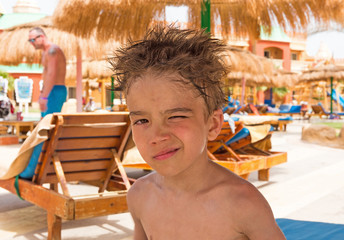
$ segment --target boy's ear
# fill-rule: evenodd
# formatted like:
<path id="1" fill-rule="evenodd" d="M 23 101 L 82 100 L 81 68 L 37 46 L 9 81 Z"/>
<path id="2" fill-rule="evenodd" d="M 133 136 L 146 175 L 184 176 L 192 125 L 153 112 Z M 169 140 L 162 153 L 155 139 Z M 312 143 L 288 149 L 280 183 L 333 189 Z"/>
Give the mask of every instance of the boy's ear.
<path id="1" fill-rule="evenodd" d="M 209 126 L 208 139 L 209 140 L 211 141 L 216 139 L 222 128 L 223 122 L 223 118 L 224 120 L 222 109 L 216 109 L 209 118 L 210 124 Z"/>

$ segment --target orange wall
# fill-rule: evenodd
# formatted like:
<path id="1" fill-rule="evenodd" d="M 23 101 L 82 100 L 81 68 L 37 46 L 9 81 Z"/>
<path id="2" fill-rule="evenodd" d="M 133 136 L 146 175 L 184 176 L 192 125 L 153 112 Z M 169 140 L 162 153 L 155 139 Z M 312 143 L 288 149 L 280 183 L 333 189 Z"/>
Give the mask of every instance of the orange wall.
<path id="1" fill-rule="evenodd" d="M 283 66 L 284 70 L 290 71 L 291 69 L 291 58 L 290 43 L 288 42 L 278 42 L 272 41 L 258 40 L 255 47 L 256 49 L 256 54 L 259 56 L 264 56 L 264 49 L 272 47 L 275 47 L 281 49 L 283 52 L 283 58 L 282 56 L 283 62 Z"/>

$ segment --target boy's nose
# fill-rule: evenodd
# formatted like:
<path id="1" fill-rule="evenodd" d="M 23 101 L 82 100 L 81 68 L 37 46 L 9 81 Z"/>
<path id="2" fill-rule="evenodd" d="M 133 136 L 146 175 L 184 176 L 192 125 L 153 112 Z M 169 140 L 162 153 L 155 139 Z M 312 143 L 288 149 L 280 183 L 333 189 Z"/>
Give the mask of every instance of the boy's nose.
<path id="1" fill-rule="evenodd" d="M 168 130 L 165 126 L 159 125 L 160 126 L 155 125 L 154 127 L 153 125 L 151 131 L 150 144 L 160 144 L 158 143 L 163 142 L 169 139 L 170 136 Z"/>

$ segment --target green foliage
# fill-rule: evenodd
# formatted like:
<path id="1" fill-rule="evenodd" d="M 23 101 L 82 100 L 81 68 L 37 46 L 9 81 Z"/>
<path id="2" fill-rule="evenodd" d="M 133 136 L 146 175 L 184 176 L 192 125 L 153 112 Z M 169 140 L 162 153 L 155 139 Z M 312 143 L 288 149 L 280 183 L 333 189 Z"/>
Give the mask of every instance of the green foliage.
<path id="1" fill-rule="evenodd" d="M 7 79 L 8 81 L 8 90 L 14 90 L 14 78 L 8 73 L 0 70 L 0 76 L 2 76 L 2 77 Z"/>
<path id="2" fill-rule="evenodd" d="M 257 91 L 266 91 L 268 88 L 269 87 L 263 86 L 258 86 L 257 89 Z"/>
<path id="3" fill-rule="evenodd" d="M 341 129 L 344 125 L 342 122 L 318 122 L 320 123 L 315 123 L 321 125 L 326 125 L 333 128 L 337 129 Z"/>
<path id="4" fill-rule="evenodd" d="M 273 88 L 273 93 L 274 93 L 278 96 L 280 97 L 284 97 L 289 91 L 286 87 L 282 87 L 280 88 Z"/>

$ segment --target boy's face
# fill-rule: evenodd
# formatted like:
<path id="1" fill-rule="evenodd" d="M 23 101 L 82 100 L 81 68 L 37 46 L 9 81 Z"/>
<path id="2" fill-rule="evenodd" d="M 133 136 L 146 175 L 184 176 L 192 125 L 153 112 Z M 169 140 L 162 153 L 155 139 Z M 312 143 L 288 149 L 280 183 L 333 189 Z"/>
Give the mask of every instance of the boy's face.
<path id="1" fill-rule="evenodd" d="M 199 160 L 203 159 L 207 160 L 207 141 L 216 137 L 221 128 L 223 118 L 221 110 L 217 110 L 210 116 L 206 118 L 206 105 L 202 97 L 197 97 L 194 91 L 190 90 L 189 86 L 184 86 L 171 80 L 179 77 L 165 74 L 155 75 L 157 74 L 147 73 L 132 84 L 127 95 L 127 103 L 130 113 L 132 127 L 133 137 L 140 153 L 146 162 L 159 173 L 164 176 L 174 176 L 179 174 L 193 166 L 199 164 Z"/>

